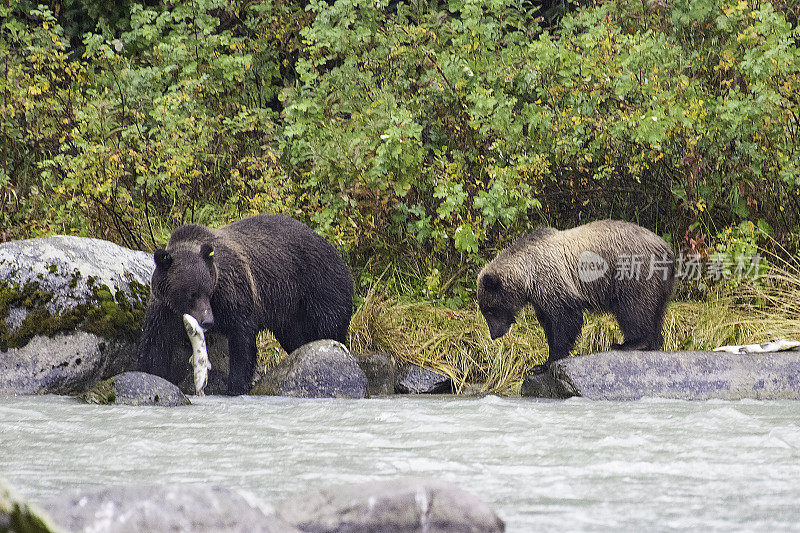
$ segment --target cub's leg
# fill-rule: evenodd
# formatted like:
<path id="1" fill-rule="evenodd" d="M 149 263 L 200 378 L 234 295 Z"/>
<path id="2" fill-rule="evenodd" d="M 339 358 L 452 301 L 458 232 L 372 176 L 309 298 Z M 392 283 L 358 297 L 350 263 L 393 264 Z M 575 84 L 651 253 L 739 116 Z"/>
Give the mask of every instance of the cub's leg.
<path id="1" fill-rule="evenodd" d="M 583 310 L 579 308 L 561 308 L 551 316 L 546 312 L 537 312 L 537 316 L 545 329 L 548 344 L 549 356 L 544 365 L 537 365 L 532 368 L 533 373 L 543 373 L 554 362 L 567 357 L 574 346 L 582 328 L 583 322 Z"/>
<path id="2" fill-rule="evenodd" d="M 622 344 L 614 343 L 610 349 L 623 351 L 642 350 L 647 349 L 650 343 L 652 325 L 655 319 L 653 311 L 646 306 L 639 303 L 629 301 L 626 303 L 621 303 L 614 312 L 623 334 L 624 340 Z"/>
<path id="3" fill-rule="evenodd" d="M 664 341 L 663 332 L 662 334 L 664 318 L 668 301 L 668 296 L 659 305 L 653 321 L 649 337 L 649 343 L 646 349 L 651 350 L 659 350 L 663 347 Z"/>

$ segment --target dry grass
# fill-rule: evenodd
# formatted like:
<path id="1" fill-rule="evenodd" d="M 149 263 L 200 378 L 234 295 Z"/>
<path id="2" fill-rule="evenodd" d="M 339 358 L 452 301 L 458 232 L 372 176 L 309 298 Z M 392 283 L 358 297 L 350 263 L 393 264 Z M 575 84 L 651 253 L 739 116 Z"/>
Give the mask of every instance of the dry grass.
<path id="1" fill-rule="evenodd" d="M 794 261 L 789 261 L 770 254 L 771 265 L 767 272 L 755 283 L 741 286 L 737 291 L 731 291 L 726 298 L 728 305 L 740 309 L 748 323 L 742 325 L 736 324 L 745 331 L 761 338 L 800 338 L 800 265 Z"/>
<path id="2" fill-rule="evenodd" d="M 487 393 L 512 394 L 517 392 L 526 369 L 545 360 L 548 352 L 544 335 L 533 313 L 523 313 L 509 333 L 497 341 L 491 341 L 483 318 L 475 305 L 455 311 L 426 301 L 408 301 L 383 295 L 373 286 L 352 318 L 348 342 L 353 354 L 381 352 L 392 354 L 398 361 L 411 362 L 440 370 L 450 375 L 459 391 L 469 384 L 479 384 Z M 708 350 L 725 344 L 747 344 L 785 338 L 800 339 L 800 270 L 784 263 L 779 267 L 773 266 L 758 284 L 739 286 L 705 302 L 674 302 L 669 306 L 664 323 L 665 350 Z M 585 354 L 607 350 L 611 344 L 621 340 L 621 334 L 613 316 L 588 314 L 574 353 Z M 264 334 L 259 343 L 261 360 L 269 367 L 281 360 L 281 352 L 272 338 Z"/>

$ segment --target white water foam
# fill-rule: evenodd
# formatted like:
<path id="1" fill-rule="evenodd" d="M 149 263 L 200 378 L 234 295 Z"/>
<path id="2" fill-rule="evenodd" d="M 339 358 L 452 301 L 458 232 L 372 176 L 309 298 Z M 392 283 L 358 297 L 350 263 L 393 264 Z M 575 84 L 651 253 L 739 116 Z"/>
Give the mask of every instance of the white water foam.
<path id="1" fill-rule="evenodd" d="M 664 531 L 685 530 L 724 531 L 797 531 L 800 517 L 800 402 L 697 402 L 646 400 L 637 402 L 545 401 L 502 398 L 406 397 L 359 400 L 306 400 L 267 397 L 193 398 L 194 406 L 178 408 L 90 406 L 64 397 L 0 397 L 0 475 L 34 501 L 67 489 L 112 484 L 174 482 L 201 483 L 243 490 L 268 506 L 292 493 L 327 485 L 411 476 L 449 481 L 485 500 L 507 522 L 507 532 L 550 531 Z"/>

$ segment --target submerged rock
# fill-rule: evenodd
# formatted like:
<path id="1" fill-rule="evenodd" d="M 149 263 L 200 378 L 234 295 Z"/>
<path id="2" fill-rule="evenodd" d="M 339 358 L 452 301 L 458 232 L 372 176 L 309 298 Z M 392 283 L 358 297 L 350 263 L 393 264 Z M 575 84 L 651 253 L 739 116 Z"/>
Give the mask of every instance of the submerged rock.
<path id="1" fill-rule="evenodd" d="M 395 393 L 396 364 L 392 356 L 384 353 L 376 353 L 357 357 L 357 363 L 364 372 L 367 380 L 368 394 L 370 396 L 389 395 Z"/>
<path id="2" fill-rule="evenodd" d="M 64 530 L 55 525 L 47 515 L 20 497 L 7 485 L 0 478 L 0 531 L 5 532 L 50 533 L 62 533 Z"/>
<path id="3" fill-rule="evenodd" d="M 136 367 L 136 349 L 149 291 L 148 286 L 154 265 L 150 254 L 130 250 L 103 240 L 68 236 L 56 236 L 47 238 L 0 243 L 0 393 L 75 393 L 85 391 L 99 380 Z"/>
<path id="4" fill-rule="evenodd" d="M 81 399 L 89 403 L 108 405 L 167 406 L 189 405 L 190 402 L 177 386 L 162 378 L 155 375 L 134 371 L 120 374 L 97 384 L 89 391 L 81 395 Z"/>
<path id="5" fill-rule="evenodd" d="M 414 364 L 407 364 L 398 371 L 395 383 L 395 392 L 400 393 L 425 394 L 448 393 L 454 393 L 453 383 L 449 376 Z"/>
<path id="6" fill-rule="evenodd" d="M 365 398 L 367 390 L 367 381 L 365 375 L 348 349 L 342 344 L 333 340 L 318 340 L 304 345 L 295 350 L 261 378 L 252 389 L 251 395 L 275 395 L 311 398 Z"/>
<path id="7" fill-rule="evenodd" d="M 78 491 L 54 497 L 42 503 L 42 507 L 47 511 L 55 522 L 71 531 L 134 533 L 149 531 L 232 532 L 293 533 L 299 531 L 274 515 L 269 515 L 241 495 L 231 490 L 210 487 L 174 484 L 162 486 L 124 486 Z"/>
<path id="8" fill-rule="evenodd" d="M 505 524 L 490 507 L 471 494 L 446 483 L 420 480 L 400 480 L 338 486 L 301 493 L 274 505 L 277 515 L 302 531 L 318 533 L 328 532 L 345 533 L 376 532 L 411 533 L 421 532 L 434 533 L 492 533 L 505 531 Z"/>
<path id="9" fill-rule="evenodd" d="M 545 374 L 528 373 L 522 386 L 521 395 L 526 396 L 557 398 L 583 396 L 591 399 L 622 401 L 653 397 L 693 400 L 722 399 L 726 400 L 753 399 L 800 399 L 800 352 L 784 352 L 764 354 L 734 354 L 723 352 L 686 351 L 680 352 L 645 351 L 611 351 L 556 361 Z"/>

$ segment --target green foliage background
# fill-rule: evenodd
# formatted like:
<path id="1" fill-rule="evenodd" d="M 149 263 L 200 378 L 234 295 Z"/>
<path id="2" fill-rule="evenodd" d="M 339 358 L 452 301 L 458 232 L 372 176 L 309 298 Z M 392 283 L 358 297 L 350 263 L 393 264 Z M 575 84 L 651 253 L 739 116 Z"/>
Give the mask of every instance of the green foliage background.
<path id="1" fill-rule="evenodd" d="M 752 249 L 765 234 L 793 252 L 800 234 L 800 3 L 710 0 L 549 2 L 545 5 L 515 0 L 335 0 L 243 0 L 145 1 L 53 0 L 45 4 L 13 0 L 0 8 L 0 241 L 62 233 L 101 237 L 144 250 L 164 245 L 172 229 L 188 221 L 217 226 L 256 212 L 282 212 L 308 223 L 343 250 L 363 287 L 391 265 L 399 274 L 385 277 L 400 291 L 466 301 L 474 276 L 465 276 L 521 232 L 540 224 L 567 227 L 606 216 L 636 221 L 669 238 L 675 247 L 704 253 Z"/>

